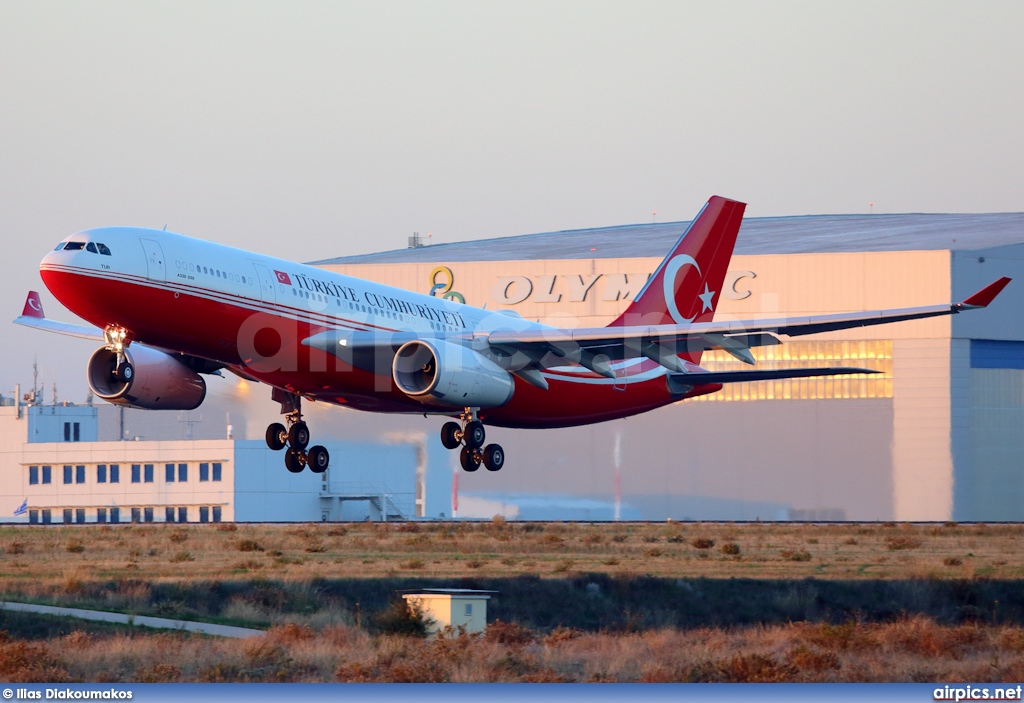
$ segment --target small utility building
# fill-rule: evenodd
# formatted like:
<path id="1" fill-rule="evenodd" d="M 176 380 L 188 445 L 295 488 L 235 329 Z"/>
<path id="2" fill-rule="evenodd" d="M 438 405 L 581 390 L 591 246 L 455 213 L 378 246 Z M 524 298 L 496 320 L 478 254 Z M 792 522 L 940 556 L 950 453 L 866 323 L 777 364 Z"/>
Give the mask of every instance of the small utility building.
<path id="1" fill-rule="evenodd" d="M 483 632 L 487 625 L 487 602 L 495 591 L 464 589 L 424 589 L 419 592 L 404 594 L 403 598 L 409 603 L 410 607 L 420 612 L 427 620 L 428 631 L 433 634 L 449 626 L 454 628 L 463 627 L 468 633 Z"/>

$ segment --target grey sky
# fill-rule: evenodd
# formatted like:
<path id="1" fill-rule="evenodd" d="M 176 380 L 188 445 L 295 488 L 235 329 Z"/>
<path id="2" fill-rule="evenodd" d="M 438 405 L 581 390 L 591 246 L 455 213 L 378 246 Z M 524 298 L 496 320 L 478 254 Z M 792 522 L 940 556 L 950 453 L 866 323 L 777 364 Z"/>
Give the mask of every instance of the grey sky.
<path id="1" fill-rule="evenodd" d="M 414 229 L 446 241 L 643 221 L 688 219 L 713 192 L 748 201 L 748 215 L 864 212 L 872 200 L 878 212 L 1024 211 L 1020 179 L 1024 150 L 1021 123 L 1024 83 L 1024 4 L 1013 2 L 686 3 L 682 2 L 197 3 L 0 3 L 0 229 L 7 271 L 0 285 L 7 320 L 19 314 L 27 288 L 39 288 L 51 316 L 69 318 L 40 286 L 37 262 L 56 241 L 79 228 L 112 224 L 152 225 L 302 261 L 400 247 Z M 32 357 L 37 354 L 47 383 L 55 373 L 63 396 L 78 401 L 85 395 L 84 364 L 92 344 L 6 327 L 0 389 L 28 382 Z"/>

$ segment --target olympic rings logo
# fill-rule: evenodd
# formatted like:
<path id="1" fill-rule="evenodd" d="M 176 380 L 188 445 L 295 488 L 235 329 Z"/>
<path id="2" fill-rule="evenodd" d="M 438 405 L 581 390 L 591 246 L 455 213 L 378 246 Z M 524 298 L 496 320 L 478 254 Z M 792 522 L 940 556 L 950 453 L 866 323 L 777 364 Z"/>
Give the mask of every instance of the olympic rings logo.
<path id="1" fill-rule="evenodd" d="M 430 295 L 435 297 L 439 296 L 447 300 L 453 300 L 462 304 L 465 304 L 464 296 L 460 293 L 452 290 L 454 282 L 454 275 L 450 268 L 446 266 L 438 266 L 432 270 L 429 279 L 431 287 L 430 291 Z"/>

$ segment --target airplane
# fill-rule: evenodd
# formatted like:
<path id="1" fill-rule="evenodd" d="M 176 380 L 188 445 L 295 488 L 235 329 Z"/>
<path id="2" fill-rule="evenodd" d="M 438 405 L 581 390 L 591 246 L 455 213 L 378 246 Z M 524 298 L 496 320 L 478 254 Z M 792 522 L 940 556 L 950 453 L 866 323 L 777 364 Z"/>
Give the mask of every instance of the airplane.
<path id="1" fill-rule="evenodd" d="M 287 470 L 325 472 L 331 460 L 323 445 L 310 446 L 310 431 L 302 417 L 302 400 L 324 402 L 367 411 L 447 416 L 440 435 L 446 449 L 459 449 L 462 469 L 500 471 L 506 460 L 501 445 L 487 444 L 485 426 L 548 428 L 590 424 L 634 415 L 722 389 L 723 384 L 776 379 L 876 373 L 866 368 L 840 367 L 709 372 L 700 366 L 702 352 L 717 348 L 750 365 L 757 363 L 751 350 L 797 336 L 958 313 L 987 306 L 1011 280 L 1003 277 L 961 302 L 921 307 L 772 319 L 714 321 L 714 316 L 746 204 L 715 195 L 708 201 L 624 312 L 606 327 L 563 329 L 523 319 L 512 311 L 483 309 L 169 232 L 144 228 L 110 227 L 85 230 L 66 237 L 40 263 L 42 281 L 59 302 L 91 325 L 56 322 L 45 317 L 38 292 L 30 292 L 17 324 L 103 342 L 86 363 L 87 382 L 95 395 L 116 405 L 147 409 L 191 410 L 201 405 L 206 393 L 205 375 L 226 371 L 269 386 L 285 420 L 271 424 L 265 433 L 268 447 L 283 453 Z"/>

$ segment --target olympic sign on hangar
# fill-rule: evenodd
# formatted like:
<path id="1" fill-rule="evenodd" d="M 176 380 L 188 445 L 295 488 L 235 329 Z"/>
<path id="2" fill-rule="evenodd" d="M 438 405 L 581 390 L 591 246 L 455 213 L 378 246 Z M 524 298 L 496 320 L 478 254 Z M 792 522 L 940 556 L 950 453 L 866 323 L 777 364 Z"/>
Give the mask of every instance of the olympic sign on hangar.
<path id="1" fill-rule="evenodd" d="M 634 299 L 649 279 L 651 273 L 591 273 L 593 274 L 539 275 L 533 277 L 522 275 L 509 275 L 498 277 L 490 291 L 490 298 L 495 303 L 503 305 L 515 305 L 529 301 L 537 303 L 586 302 L 588 297 L 597 296 L 603 301 L 611 302 Z M 723 287 L 722 297 L 733 300 L 743 300 L 752 294 L 741 282 L 743 278 L 756 279 L 754 271 L 728 271 Z M 451 291 L 455 279 L 449 267 L 437 267 L 432 280 L 432 285 L 437 286 L 437 278 L 446 277 L 447 291 Z"/>

